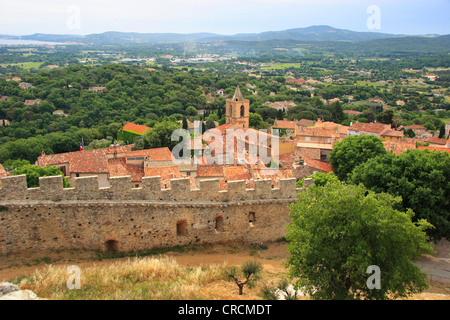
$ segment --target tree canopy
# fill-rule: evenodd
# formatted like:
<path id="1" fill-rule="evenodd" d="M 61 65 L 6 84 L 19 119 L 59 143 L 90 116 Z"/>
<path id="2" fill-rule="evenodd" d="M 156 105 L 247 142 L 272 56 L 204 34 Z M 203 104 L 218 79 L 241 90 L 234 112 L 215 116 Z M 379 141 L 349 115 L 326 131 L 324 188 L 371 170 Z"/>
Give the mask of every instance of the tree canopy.
<path id="1" fill-rule="evenodd" d="M 387 152 L 382 142 L 378 137 L 371 135 L 361 135 L 359 136 L 351 136 L 346 138 L 340 142 L 336 143 L 330 155 L 330 161 L 333 171 L 340 180 L 347 180 L 353 169 L 360 164 L 365 162 L 369 159 L 373 158 L 379 155 L 386 154 Z"/>
<path id="2" fill-rule="evenodd" d="M 376 192 L 387 192 L 394 196 L 401 196 L 403 210 L 410 208 L 415 212 L 417 219 L 424 218 L 436 227 L 430 233 L 435 241 L 443 237 L 450 238 L 449 208 L 450 194 L 450 155 L 446 152 L 412 149 L 399 155 L 387 154 L 370 159 L 356 167 L 350 176 L 350 181 L 355 184 L 363 183 L 369 189 Z"/>
<path id="3" fill-rule="evenodd" d="M 342 182 L 332 181 L 323 186 L 312 186 L 299 195 L 297 203 L 291 205 L 290 215 L 292 219 L 288 226 L 286 238 L 289 242 L 288 249 L 290 256 L 287 262 L 290 276 L 296 280 L 296 288 L 304 290 L 314 299 L 393 299 L 419 292 L 427 288 L 427 276 L 410 260 L 420 258 L 423 253 L 433 253 L 425 231 L 432 226 L 425 220 L 421 219 L 414 223 L 410 220 L 414 214 L 410 208 L 404 212 L 395 209 L 402 200 L 385 193 L 377 193 L 368 190 L 362 185 L 346 185 Z M 368 286 L 369 276 L 367 272 L 373 266 L 378 266 L 380 271 L 380 289 Z"/>

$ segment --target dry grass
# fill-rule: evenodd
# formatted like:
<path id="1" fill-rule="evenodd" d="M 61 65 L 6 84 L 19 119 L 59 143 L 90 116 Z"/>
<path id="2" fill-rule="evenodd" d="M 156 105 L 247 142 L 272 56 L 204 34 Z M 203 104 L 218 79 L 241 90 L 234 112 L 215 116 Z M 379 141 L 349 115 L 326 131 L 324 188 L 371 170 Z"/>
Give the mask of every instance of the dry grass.
<path id="1" fill-rule="evenodd" d="M 147 258 L 134 258 L 115 262 L 106 266 L 95 265 L 81 270 L 81 289 L 68 290 L 66 282 L 72 273 L 67 273 L 67 265 L 56 266 L 50 265 L 43 269 L 37 271 L 30 275 L 17 280 L 21 290 L 29 289 L 42 298 L 62 300 L 70 299 L 83 300 L 144 300 L 186 300 L 216 299 L 202 288 L 212 283 L 223 279 L 221 267 L 217 266 L 189 268 L 181 266 L 172 258 L 168 257 L 160 258 Z"/>

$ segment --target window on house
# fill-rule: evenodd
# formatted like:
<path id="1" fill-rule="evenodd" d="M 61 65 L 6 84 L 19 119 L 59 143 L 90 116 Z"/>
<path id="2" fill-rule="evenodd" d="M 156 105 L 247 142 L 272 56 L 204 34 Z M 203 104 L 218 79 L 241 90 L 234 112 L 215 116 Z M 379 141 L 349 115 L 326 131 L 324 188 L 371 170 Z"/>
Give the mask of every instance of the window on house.
<path id="1" fill-rule="evenodd" d="M 243 117 L 244 117 L 245 113 L 245 108 L 243 104 L 241 107 L 241 109 L 240 116 Z"/>
<path id="2" fill-rule="evenodd" d="M 311 141 L 311 137 L 305 137 L 305 141 Z"/>

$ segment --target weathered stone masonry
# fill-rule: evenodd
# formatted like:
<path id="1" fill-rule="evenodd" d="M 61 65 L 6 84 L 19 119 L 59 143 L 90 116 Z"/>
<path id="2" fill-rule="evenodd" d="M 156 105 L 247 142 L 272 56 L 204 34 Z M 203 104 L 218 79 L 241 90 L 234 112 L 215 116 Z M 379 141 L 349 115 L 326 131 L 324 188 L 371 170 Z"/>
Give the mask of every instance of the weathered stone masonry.
<path id="1" fill-rule="evenodd" d="M 281 180 L 278 188 L 272 188 L 270 180 L 255 181 L 255 189 L 245 189 L 245 181 L 229 182 L 227 191 L 220 191 L 218 180 L 205 180 L 200 182 L 200 188 L 191 190 L 189 179 L 171 179 L 170 188 L 161 190 L 160 177 L 143 178 L 142 188 L 131 188 L 130 177 L 111 178 L 111 188 L 98 188 L 98 180 L 97 176 L 76 178 L 74 188 L 63 188 L 61 177 L 48 177 L 40 178 L 40 188 L 27 189 L 26 177 L 22 175 L 3 178 L 0 190 L 0 254 L 36 250 L 43 251 L 73 249 L 113 250 L 128 251 L 197 243 L 213 243 L 231 241 L 256 242 L 272 241 L 283 237 L 289 218 L 288 204 L 296 201 L 296 194 L 301 190 L 296 188 L 296 179 Z"/>

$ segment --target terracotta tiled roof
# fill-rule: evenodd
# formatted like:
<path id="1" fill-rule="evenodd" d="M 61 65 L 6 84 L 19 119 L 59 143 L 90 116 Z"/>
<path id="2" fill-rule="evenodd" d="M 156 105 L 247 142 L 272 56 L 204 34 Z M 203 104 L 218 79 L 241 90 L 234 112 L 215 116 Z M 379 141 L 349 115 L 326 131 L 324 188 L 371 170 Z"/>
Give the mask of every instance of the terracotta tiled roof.
<path id="1" fill-rule="evenodd" d="M 262 179 L 271 179 L 273 184 L 278 184 L 279 179 L 283 179 L 294 178 L 294 175 L 292 169 L 285 168 L 281 169 L 265 168 L 263 169 L 254 169 L 253 171 L 255 180 Z"/>
<path id="2" fill-rule="evenodd" d="M 306 166 L 307 166 L 326 172 L 332 172 L 332 169 L 331 164 L 316 160 L 308 158 L 303 157 L 305 167 Z"/>
<path id="3" fill-rule="evenodd" d="M 197 176 L 200 177 L 224 177 L 224 166 L 222 165 L 198 165 L 197 168 Z"/>
<path id="4" fill-rule="evenodd" d="M 214 128 L 224 133 L 227 129 L 231 129 L 236 126 L 239 125 L 245 124 L 245 121 L 236 121 L 228 124 L 224 124 L 216 128 Z"/>
<path id="5" fill-rule="evenodd" d="M 409 149 L 415 149 L 416 147 L 416 142 L 395 141 L 383 141 L 383 144 L 385 148 L 388 152 L 392 152 L 397 155 L 402 153 Z"/>
<path id="6" fill-rule="evenodd" d="M 131 157 L 148 157 L 150 161 L 168 161 L 175 160 L 169 148 L 165 147 L 163 148 L 159 148 L 140 150 L 126 152 L 125 156 L 128 158 Z"/>
<path id="7" fill-rule="evenodd" d="M 404 135 L 403 131 L 399 131 L 391 129 L 387 129 L 382 132 L 381 133 L 382 136 L 400 137 L 403 137 Z"/>
<path id="8" fill-rule="evenodd" d="M 128 131 L 134 133 L 136 133 L 140 135 L 144 134 L 147 130 L 152 129 L 146 126 L 131 123 L 127 123 L 123 128 L 122 130 L 124 131 Z"/>
<path id="9" fill-rule="evenodd" d="M 448 140 L 432 137 L 430 137 L 425 141 L 432 144 L 445 145 L 446 145 L 447 141 Z"/>
<path id="10" fill-rule="evenodd" d="M 332 122 L 324 122 L 320 119 L 319 119 L 314 126 L 316 128 L 323 128 L 332 130 L 336 130 L 342 125 Z"/>
<path id="11" fill-rule="evenodd" d="M 304 128 L 297 130 L 297 136 L 310 136 L 327 137 L 331 138 L 336 135 L 336 131 L 335 130 L 315 127 L 306 127 L 308 128 Z"/>
<path id="12" fill-rule="evenodd" d="M 154 177 L 159 176 L 160 178 L 161 184 L 161 188 L 168 188 L 170 185 L 170 179 L 188 178 L 188 177 L 184 176 L 180 173 L 179 168 L 178 166 L 173 166 L 171 167 L 157 167 L 151 168 L 147 167 L 143 170 L 145 170 L 145 177 Z M 195 180 L 191 177 L 189 177 L 190 179 L 190 185 L 191 189 L 195 189 Z"/>
<path id="13" fill-rule="evenodd" d="M 108 162 L 109 171 L 110 177 L 131 176 L 131 182 L 141 182 L 144 175 L 144 167 L 137 165 L 126 165 L 126 158 L 117 158 L 113 159 L 109 159 Z"/>
<path id="14" fill-rule="evenodd" d="M 409 125 L 404 127 L 406 131 L 407 130 L 409 129 L 416 130 L 426 130 L 426 128 L 420 125 Z"/>
<path id="15" fill-rule="evenodd" d="M 355 122 L 349 129 L 349 130 L 356 131 L 361 131 L 373 133 L 380 134 L 387 129 L 391 129 L 389 125 L 384 124 L 380 123 L 367 123 Z"/>
<path id="16" fill-rule="evenodd" d="M 125 152 L 129 150 L 130 146 L 121 146 L 113 148 L 106 148 L 65 153 L 50 155 L 40 155 L 35 163 L 40 166 L 51 166 L 68 163 L 70 173 L 90 173 L 88 174 L 109 173 L 109 167 L 107 154 L 116 151 L 119 153 Z"/>
<path id="17" fill-rule="evenodd" d="M 144 167 L 145 177 L 161 176 L 159 177 L 163 178 L 169 178 L 167 177 L 176 178 L 181 178 L 182 176 L 179 170 L 179 166 L 173 166 L 169 167 Z"/>
<path id="18" fill-rule="evenodd" d="M 275 122 L 273 126 L 274 128 L 278 128 L 295 129 L 296 127 L 296 121 L 280 120 L 275 120 Z"/>
<path id="19" fill-rule="evenodd" d="M 252 178 L 252 177 L 248 169 L 247 169 L 243 166 L 227 166 L 223 167 L 223 173 L 227 181 L 247 180 Z"/>
<path id="20" fill-rule="evenodd" d="M 429 146 L 427 147 L 423 146 L 419 146 L 416 148 L 424 150 L 437 151 L 446 152 L 450 153 L 450 148 L 435 147 Z"/>

